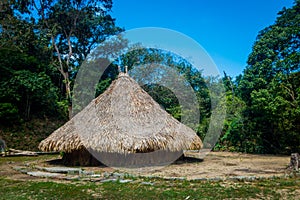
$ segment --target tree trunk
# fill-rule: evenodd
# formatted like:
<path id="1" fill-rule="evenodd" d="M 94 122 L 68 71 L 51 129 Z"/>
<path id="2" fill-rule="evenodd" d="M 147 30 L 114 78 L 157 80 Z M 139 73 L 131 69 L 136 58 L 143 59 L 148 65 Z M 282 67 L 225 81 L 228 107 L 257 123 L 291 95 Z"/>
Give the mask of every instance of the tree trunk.
<path id="1" fill-rule="evenodd" d="M 69 77 L 67 72 L 66 71 L 64 76 L 65 80 L 66 94 L 66 95 L 68 103 L 68 114 L 69 120 L 73 117 L 72 114 L 72 98 L 71 89 Z"/>
<path id="2" fill-rule="evenodd" d="M 72 114 L 72 105 L 68 105 L 68 114 L 69 120 L 73 117 Z"/>
<path id="3" fill-rule="evenodd" d="M 30 115 L 31 103 L 30 96 L 27 92 L 26 96 L 26 100 L 25 113 L 25 118 L 27 121 L 30 117 Z"/>
<path id="4" fill-rule="evenodd" d="M 59 49 L 56 43 L 55 42 L 55 37 L 52 33 L 51 37 L 53 45 L 57 54 L 57 59 L 58 57 L 59 64 L 57 67 L 59 71 L 62 75 L 64 79 L 64 81 L 66 92 L 66 96 L 68 103 L 68 116 L 70 120 L 72 117 L 72 98 L 71 89 L 68 70 L 69 70 L 69 62 L 72 55 L 72 47 L 70 41 L 70 37 L 68 37 L 69 52 L 67 60 L 66 65 L 67 70 L 64 69 L 64 66 Z"/>

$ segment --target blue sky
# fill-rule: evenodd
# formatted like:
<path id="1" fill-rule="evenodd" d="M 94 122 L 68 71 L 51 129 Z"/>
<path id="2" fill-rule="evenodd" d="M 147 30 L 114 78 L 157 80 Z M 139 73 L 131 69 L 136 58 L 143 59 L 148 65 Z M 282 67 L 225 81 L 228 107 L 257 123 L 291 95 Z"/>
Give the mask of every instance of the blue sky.
<path id="1" fill-rule="evenodd" d="M 246 61 L 256 37 L 259 31 L 268 26 L 274 23 L 278 13 L 284 6 L 288 8 L 293 5 L 294 0 L 188 0 L 184 1 L 174 0 L 113 0 L 112 16 L 116 19 L 117 25 L 123 27 L 127 30 L 144 27 L 158 27 L 171 29 L 182 33 L 190 37 L 200 44 L 205 49 L 215 62 L 220 72 L 225 71 L 230 75 L 234 77 L 241 74 L 246 65 Z"/>

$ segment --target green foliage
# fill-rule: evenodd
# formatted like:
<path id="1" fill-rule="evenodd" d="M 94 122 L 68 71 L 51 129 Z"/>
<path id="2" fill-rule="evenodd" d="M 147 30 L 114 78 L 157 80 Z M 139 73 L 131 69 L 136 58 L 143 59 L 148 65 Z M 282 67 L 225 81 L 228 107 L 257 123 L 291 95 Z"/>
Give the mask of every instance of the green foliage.
<path id="1" fill-rule="evenodd" d="M 219 140 L 219 141 L 215 147 L 215 149 L 219 150 L 240 151 L 248 151 L 244 147 L 243 143 L 247 142 L 247 135 L 244 134 L 243 130 L 244 126 L 242 114 L 245 108 L 245 103 L 239 98 L 235 96 L 230 92 L 232 91 L 228 91 L 226 95 L 226 119 L 224 123 L 223 132 Z"/>
<path id="2" fill-rule="evenodd" d="M 27 119 L 29 119 L 32 111 L 36 114 L 42 114 L 48 111 L 54 111 L 56 107 L 57 96 L 57 92 L 49 76 L 43 72 L 33 72 L 38 70 L 29 66 L 35 66 L 36 64 L 35 60 L 30 57 L 25 57 L 24 58 L 22 54 L 20 59 L 25 59 L 22 64 L 18 58 L 15 62 L 13 57 L 7 57 L 11 60 L 10 64 L 6 64 L 6 62 L 2 62 L 1 69 L 6 72 L 6 77 L 0 81 L 2 86 L 0 90 L 1 92 L 0 98 L 0 102 L 9 102 L 12 106 L 16 108 L 20 117 Z M 16 63 L 17 68 L 10 67 L 9 65 L 15 66 Z M 15 119 L 18 118 L 17 114 Z M 7 116 L 8 118 L 13 119 Z"/>
<path id="3" fill-rule="evenodd" d="M 57 111 L 59 115 L 59 117 L 60 115 L 62 119 L 67 120 L 68 112 L 68 106 L 69 104 L 67 100 L 63 100 L 61 101 L 57 101 L 57 107 L 58 107 Z"/>
<path id="4" fill-rule="evenodd" d="M 80 65 L 92 48 L 93 48 L 109 36 L 120 32 L 124 29 L 115 26 L 115 20 L 110 15 L 112 4 L 112 0 L 94 1 L 96 0 L 78 1 L 56 1 L 48 0 L 39 2 L 35 1 L 19 0 L 14 1 L 6 1 L 1 3 L 0 24 L 0 72 L 4 78 L 0 80 L 1 88 L 0 99 L 0 103 L 8 103 L 17 108 L 19 117 L 26 119 L 30 119 L 31 114 L 42 116 L 57 112 L 63 117 L 66 113 L 66 100 L 69 100 L 67 107 L 70 108 L 72 93 L 71 93 L 73 81 Z"/>
<path id="5" fill-rule="evenodd" d="M 5 122 L 3 121 L 10 123 L 8 122 L 15 121 L 18 119 L 18 108 L 14 105 L 10 103 L 0 103 L 0 122 Z"/>
<path id="6" fill-rule="evenodd" d="M 39 22 L 39 28 L 51 36 L 56 41 L 52 41 L 52 45 L 56 45 L 59 51 L 53 49 L 55 54 L 60 53 L 60 57 L 65 62 L 67 69 L 71 74 L 75 72 L 70 67 L 79 66 L 93 48 L 103 41 L 109 36 L 117 34 L 124 30 L 115 25 L 115 20 L 109 14 L 112 7 L 112 0 L 103 0 L 99 1 L 93 0 L 80 1 L 76 0 L 74 1 L 59 1 L 55 2 L 51 1 L 44 1 L 42 6 L 32 2 L 33 8 L 34 8 L 41 13 L 41 19 Z M 76 59 L 70 58 L 71 55 L 77 58 Z"/>
<path id="7" fill-rule="evenodd" d="M 0 103 L 7 105 L 11 105 L 11 112 L 6 111 L 7 115 L 2 116 L 1 118 L 10 122 L 23 121 L 20 119 L 30 119 L 32 114 L 35 115 L 42 116 L 46 113 L 53 113 L 57 108 L 56 104 L 57 98 L 57 90 L 48 74 L 49 70 L 46 68 L 50 61 L 50 55 L 42 35 L 37 34 L 33 20 L 22 19 L 12 11 L 10 12 L 6 12 L 2 13 L 1 23 L 0 42 L 1 46 L 0 51 L 0 73 L 3 75 L 0 81 Z"/>
<path id="8" fill-rule="evenodd" d="M 296 1 L 294 6 L 289 9 L 283 9 L 280 13 L 274 25 L 268 27 L 260 32 L 254 45 L 253 50 L 248 59 L 248 65 L 239 81 L 238 90 L 240 96 L 246 104 L 246 108 L 243 113 L 244 125 L 244 129 L 240 135 L 248 134 L 249 142 L 255 152 L 275 153 L 284 152 L 299 151 L 300 142 L 299 127 L 300 118 L 299 111 L 299 93 L 300 81 L 299 77 L 300 65 L 300 25 L 300 2 Z"/>
<path id="9" fill-rule="evenodd" d="M 93 48 L 110 36 L 119 33 L 124 30 L 115 25 L 115 20 L 110 15 L 112 4 L 112 0 L 84 0 L 56 1 L 48 0 L 37 2 L 38 1 L 17 0 L 8 2 L 8 9 L 10 12 L 4 13 L 5 17 L 9 18 L 9 24 L 6 23 L 7 20 L 3 20 L 2 26 L 3 30 L 2 34 L 8 38 L 16 39 L 11 36 L 11 27 L 20 32 L 19 26 L 14 26 L 20 22 L 26 22 L 27 26 L 26 30 L 31 30 L 30 35 L 26 33 L 18 36 L 22 43 L 29 41 L 31 45 L 29 49 L 39 48 L 39 50 L 47 51 L 48 55 L 38 54 L 35 58 L 43 59 L 48 58 L 47 71 L 57 87 L 61 88 L 59 97 L 64 98 L 69 101 L 68 112 L 70 118 L 72 113 L 72 91 L 75 77 L 81 64 Z M 20 24 L 23 31 L 24 25 Z M 22 39 L 24 34 L 26 40 Z M 20 48 L 19 44 L 15 45 Z"/>
<path id="10" fill-rule="evenodd" d="M 39 73 L 31 72 L 28 70 L 16 70 L 6 77 L 8 80 L 2 80 L 1 83 L 2 87 L 1 88 L 0 102 L 8 102 L 14 107 L 17 112 L 13 112 L 16 114 L 15 120 L 18 118 L 17 113 L 18 111 L 19 116 L 28 119 L 30 118 L 31 110 L 36 111 L 44 112 L 49 109 L 55 108 L 56 100 L 57 100 L 56 91 L 49 77 L 44 73 Z M 12 119 L 11 117 L 7 116 L 8 118 Z M 34 105 L 34 107 L 31 106 Z"/>

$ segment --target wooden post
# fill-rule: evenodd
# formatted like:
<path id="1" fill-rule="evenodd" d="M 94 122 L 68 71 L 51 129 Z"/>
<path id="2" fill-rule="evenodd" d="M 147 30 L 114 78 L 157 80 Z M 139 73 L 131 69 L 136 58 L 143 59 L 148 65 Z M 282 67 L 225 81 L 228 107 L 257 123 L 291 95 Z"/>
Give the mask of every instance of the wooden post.
<path id="1" fill-rule="evenodd" d="M 7 145 L 6 147 L 5 141 L 0 138 L 0 153 L 4 156 L 6 155 L 6 151 Z"/>
<path id="2" fill-rule="evenodd" d="M 294 169 L 294 170 L 298 171 L 300 167 L 300 157 L 299 153 L 292 153 L 291 156 L 289 167 L 290 169 Z"/>

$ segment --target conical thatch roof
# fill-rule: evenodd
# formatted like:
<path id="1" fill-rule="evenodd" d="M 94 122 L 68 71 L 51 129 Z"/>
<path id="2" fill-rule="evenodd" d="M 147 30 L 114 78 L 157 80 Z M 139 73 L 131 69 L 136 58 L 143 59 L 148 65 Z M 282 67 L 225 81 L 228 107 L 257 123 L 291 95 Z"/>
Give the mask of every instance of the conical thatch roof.
<path id="1" fill-rule="evenodd" d="M 134 80 L 124 73 L 120 73 L 118 79 L 112 82 L 109 88 L 90 103 L 82 111 L 40 143 L 39 148 L 43 151 L 59 151 L 70 152 L 86 148 L 93 151 L 102 152 L 127 154 L 131 153 L 152 152 L 158 150 L 164 150 L 174 152 L 189 149 L 200 149 L 203 143 L 193 130 L 176 120 L 156 103 Z"/>

